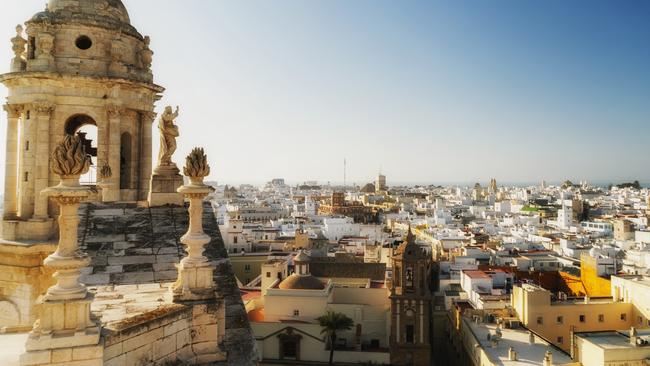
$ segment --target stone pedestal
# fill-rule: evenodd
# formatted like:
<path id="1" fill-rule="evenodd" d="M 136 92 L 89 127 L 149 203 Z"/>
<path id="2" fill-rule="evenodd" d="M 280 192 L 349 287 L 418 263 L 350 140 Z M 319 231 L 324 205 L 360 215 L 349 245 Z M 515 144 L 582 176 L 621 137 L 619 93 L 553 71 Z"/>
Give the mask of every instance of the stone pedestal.
<path id="1" fill-rule="evenodd" d="M 178 191 L 190 200 L 189 215 L 189 225 L 188 232 L 181 238 L 181 242 L 187 246 L 188 256 L 182 259 L 177 266 L 179 275 L 177 281 L 171 288 L 175 301 L 183 301 L 206 300 L 214 297 L 213 266 L 203 254 L 205 245 L 211 241 L 210 237 L 204 233 L 202 224 L 203 208 L 203 199 L 211 192 L 211 188 L 201 183 L 180 187 Z"/>
<path id="2" fill-rule="evenodd" d="M 118 189 L 115 189 L 115 184 L 107 182 L 102 182 L 97 184 L 101 190 L 102 202 L 106 203 L 115 202 L 119 201 L 119 197 L 120 193 Z"/>
<path id="3" fill-rule="evenodd" d="M 37 303 L 38 317 L 26 343 L 26 352 L 21 357 L 21 365 L 26 366 L 56 364 L 75 361 L 85 361 L 79 365 L 101 365 L 103 357 L 103 348 L 100 344 L 100 327 L 91 316 L 90 307 L 93 297 L 79 281 L 82 268 L 88 266 L 92 260 L 79 249 L 77 238 L 79 219 L 78 212 L 79 204 L 89 196 L 88 189 L 79 185 L 79 176 L 61 176 L 61 185 L 43 190 L 42 194 L 55 200 L 60 207 L 59 226 L 59 241 L 56 251 L 45 259 L 44 265 L 56 271 L 54 275 L 56 282 Z"/>
<path id="4" fill-rule="evenodd" d="M 165 166 L 160 166 L 155 169 L 151 178 L 148 199 L 150 206 L 160 206 L 168 204 L 181 206 L 184 202 L 182 194 L 178 193 L 177 190 L 184 184 L 183 177 L 179 174 L 179 170 L 175 164 Z"/>

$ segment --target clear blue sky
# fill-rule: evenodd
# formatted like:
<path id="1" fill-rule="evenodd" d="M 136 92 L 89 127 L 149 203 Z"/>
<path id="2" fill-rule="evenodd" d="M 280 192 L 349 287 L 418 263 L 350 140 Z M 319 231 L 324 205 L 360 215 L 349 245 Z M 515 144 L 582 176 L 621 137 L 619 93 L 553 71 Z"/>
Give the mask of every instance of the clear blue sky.
<path id="1" fill-rule="evenodd" d="M 157 110 L 165 104 L 181 105 L 179 152 L 174 159 L 180 163 L 193 145 L 205 146 L 213 169 L 212 179 L 222 182 L 262 182 L 278 176 L 290 180 L 342 181 L 343 159 L 347 157 L 349 182 L 366 183 L 382 168 L 389 181 L 435 183 L 479 180 L 485 182 L 491 177 L 510 182 L 574 179 L 613 181 L 631 179 L 650 180 L 650 1 L 530 1 L 514 0 L 486 1 L 282 0 L 195 1 L 124 0 L 135 26 L 153 39 L 155 80 L 168 89 Z M 0 51 L 0 70 L 8 70 L 14 26 L 43 8 L 44 0 L 24 0 L 2 4 L 0 38 L 7 41 Z M 0 119 L 4 135 L 5 116 Z"/>

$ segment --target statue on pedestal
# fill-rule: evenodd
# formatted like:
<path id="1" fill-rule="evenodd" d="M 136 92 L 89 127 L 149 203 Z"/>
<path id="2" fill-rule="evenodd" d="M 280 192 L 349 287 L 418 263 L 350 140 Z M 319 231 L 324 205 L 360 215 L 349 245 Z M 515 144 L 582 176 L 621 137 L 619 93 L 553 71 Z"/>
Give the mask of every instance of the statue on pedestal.
<path id="1" fill-rule="evenodd" d="M 179 116 L 179 109 L 178 105 L 174 113 L 171 106 L 167 106 L 159 121 L 160 139 L 160 150 L 158 160 L 158 167 L 169 166 L 175 166 L 171 159 L 177 147 L 175 138 L 179 136 L 178 126 L 174 125 L 174 120 Z"/>
<path id="2" fill-rule="evenodd" d="M 160 149 L 158 157 L 158 165 L 154 170 L 150 184 L 148 199 L 150 206 L 157 206 L 169 204 L 176 205 L 183 205 L 183 196 L 177 192 L 178 188 L 183 185 L 183 177 L 179 174 L 180 170 L 171 159 L 177 148 L 176 139 L 179 135 L 178 126 L 173 122 L 179 116 L 179 106 L 174 112 L 171 106 L 167 106 L 159 119 L 160 143 Z"/>

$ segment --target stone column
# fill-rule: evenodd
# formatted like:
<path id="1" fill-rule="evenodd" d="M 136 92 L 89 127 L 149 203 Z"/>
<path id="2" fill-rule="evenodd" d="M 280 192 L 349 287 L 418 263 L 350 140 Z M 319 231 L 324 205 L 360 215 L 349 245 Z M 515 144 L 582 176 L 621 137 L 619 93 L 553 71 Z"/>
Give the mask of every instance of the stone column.
<path id="1" fill-rule="evenodd" d="M 34 156 L 35 126 L 35 121 L 31 105 L 20 122 L 19 147 L 19 164 L 18 187 L 18 213 L 21 220 L 26 220 L 31 219 L 34 211 L 34 199 L 33 184 Z"/>
<path id="2" fill-rule="evenodd" d="M 150 185 L 152 170 L 152 126 L 156 116 L 156 113 L 152 112 L 141 112 L 142 127 L 141 146 L 140 178 L 141 180 L 139 185 L 141 192 L 138 193 L 138 200 L 146 200 L 148 197 L 148 190 Z"/>
<path id="3" fill-rule="evenodd" d="M 8 104 L 3 107 L 7 113 L 7 119 L 6 156 L 5 175 L 4 198 L 4 220 L 13 220 L 17 219 L 17 178 L 18 158 L 17 154 L 18 132 L 18 120 L 22 112 L 23 107 L 19 105 L 10 105 Z"/>
<path id="4" fill-rule="evenodd" d="M 123 107 L 116 105 L 109 105 L 107 108 L 107 113 L 109 121 L 108 154 L 108 163 L 112 171 L 112 176 L 108 181 L 111 186 L 107 188 L 106 199 L 110 202 L 118 201 L 121 199 L 120 194 L 120 174 L 121 162 L 120 158 L 121 150 L 121 136 L 120 131 L 121 119 L 125 111 Z"/>
<path id="5" fill-rule="evenodd" d="M 190 200 L 189 211 L 189 227 L 187 233 L 181 238 L 181 242 L 187 246 L 188 256 L 182 259 L 177 267 L 179 274 L 178 279 L 171 289 L 175 301 L 202 300 L 214 297 L 213 266 L 203 254 L 205 245 L 210 242 L 210 237 L 204 233 L 202 224 L 203 214 L 203 200 L 213 189 L 204 184 L 202 179 L 209 174 L 209 167 L 207 163 L 207 157 L 203 153 L 203 149 L 194 149 L 187 159 L 187 163 L 184 171 L 192 183 L 179 187 L 177 191 Z"/>
<path id="6" fill-rule="evenodd" d="M 35 125 L 36 136 L 34 136 L 35 159 L 34 170 L 34 192 L 37 193 L 35 199 L 33 220 L 45 220 L 49 218 L 48 211 L 48 197 L 37 194 L 49 186 L 49 158 L 50 152 L 49 148 L 50 140 L 50 119 L 55 107 L 52 103 L 46 102 L 38 102 L 33 105 L 36 116 Z"/>
<path id="7" fill-rule="evenodd" d="M 21 365 L 48 365 L 57 362 L 53 359 L 55 350 L 66 353 L 83 346 L 95 361 L 86 364 L 101 364 L 103 346 L 99 345 L 100 337 L 100 329 L 96 322 L 91 318 L 90 307 L 93 297 L 79 281 L 82 268 L 88 266 L 91 262 L 90 258 L 79 249 L 77 238 L 78 224 L 80 220 L 77 212 L 80 204 L 89 194 L 88 188 L 80 186 L 79 181 L 80 176 L 88 171 L 90 164 L 90 157 L 85 154 L 81 140 L 76 136 L 66 136 L 62 143 L 58 145 L 52 157 L 53 172 L 60 176 L 61 181 L 58 186 L 45 189 L 42 194 L 53 199 L 60 207 L 59 226 L 59 241 L 56 251 L 44 260 L 44 264 L 56 271 L 53 276 L 56 280 L 56 284 L 49 288 L 37 306 L 39 315 L 25 345 L 26 353 L 21 356 Z"/>

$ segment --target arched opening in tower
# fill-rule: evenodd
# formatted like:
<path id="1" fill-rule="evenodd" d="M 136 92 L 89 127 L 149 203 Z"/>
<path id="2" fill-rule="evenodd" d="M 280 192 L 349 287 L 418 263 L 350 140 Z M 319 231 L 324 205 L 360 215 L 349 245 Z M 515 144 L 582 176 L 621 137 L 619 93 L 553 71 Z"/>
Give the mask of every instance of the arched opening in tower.
<path id="1" fill-rule="evenodd" d="M 131 189 L 132 187 L 131 173 L 132 159 L 132 138 L 130 133 L 124 132 L 121 136 L 120 159 L 120 189 Z"/>
<path id="2" fill-rule="evenodd" d="M 78 135 L 81 139 L 83 141 L 86 153 L 91 156 L 92 161 L 92 165 L 88 173 L 85 174 L 80 177 L 80 183 L 86 185 L 95 185 L 97 182 L 97 169 L 98 163 L 97 159 L 98 155 L 98 129 L 95 120 L 87 115 L 80 114 L 70 117 L 65 124 L 65 134 Z"/>

